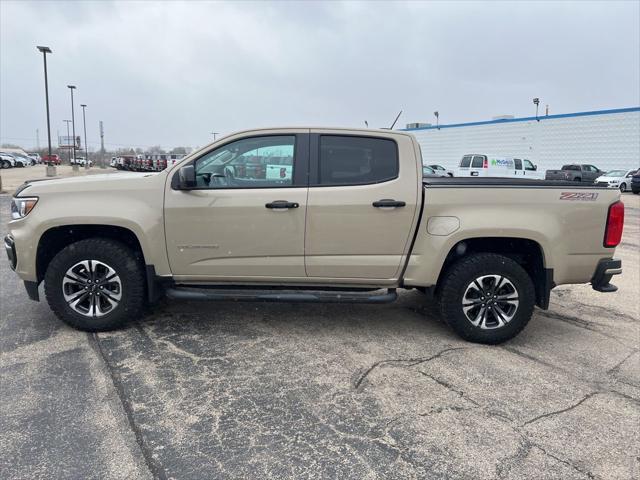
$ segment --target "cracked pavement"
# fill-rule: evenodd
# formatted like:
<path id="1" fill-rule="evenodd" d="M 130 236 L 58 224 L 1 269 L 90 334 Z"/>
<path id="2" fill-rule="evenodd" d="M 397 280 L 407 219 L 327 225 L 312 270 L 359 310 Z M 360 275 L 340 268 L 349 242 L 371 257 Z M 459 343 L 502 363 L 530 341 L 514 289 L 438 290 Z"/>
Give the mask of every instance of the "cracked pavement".
<path id="1" fill-rule="evenodd" d="M 137 322 L 120 331 L 96 334 L 75 331 L 58 322 L 45 303 L 30 302 L 3 254 L 0 260 L 0 401 L 0 478 L 31 478 L 151 478 L 170 479 L 237 478 L 494 479 L 626 479 L 639 477 L 640 373 L 639 263 L 640 259 L 640 197 L 627 194 L 622 197 L 627 205 L 625 235 L 615 255 L 623 260 L 624 274 L 613 280 L 620 288 L 616 294 L 598 294 L 587 285 L 561 286 L 552 291 L 550 311 L 536 310 L 530 325 L 515 339 L 495 348 L 461 342 L 437 317 L 435 306 L 417 291 L 406 291 L 390 306 L 162 302 Z M 9 197 L 0 196 L 0 229 L 5 235 Z"/>

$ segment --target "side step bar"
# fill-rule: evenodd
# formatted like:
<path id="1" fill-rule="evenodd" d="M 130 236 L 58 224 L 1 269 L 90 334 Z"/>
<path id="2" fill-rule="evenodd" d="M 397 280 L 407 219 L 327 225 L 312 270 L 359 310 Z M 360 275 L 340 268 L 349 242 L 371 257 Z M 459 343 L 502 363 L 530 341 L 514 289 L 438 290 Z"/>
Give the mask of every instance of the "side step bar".
<path id="1" fill-rule="evenodd" d="M 354 303 L 375 304 L 390 303 L 397 299 L 396 289 L 389 289 L 383 293 L 340 291 L 280 290 L 241 290 L 209 289 L 186 287 L 174 287 L 166 289 L 166 294 L 170 299 L 211 301 L 274 302 L 323 303 Z"/>

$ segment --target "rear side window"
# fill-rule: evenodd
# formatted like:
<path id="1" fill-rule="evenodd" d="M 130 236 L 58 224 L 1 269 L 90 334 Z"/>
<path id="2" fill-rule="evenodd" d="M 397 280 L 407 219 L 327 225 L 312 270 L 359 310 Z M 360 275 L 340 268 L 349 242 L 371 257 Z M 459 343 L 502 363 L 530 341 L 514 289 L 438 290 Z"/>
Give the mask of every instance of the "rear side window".
<path id="1" fill-rule="evenodd" d="M 473 159 L 471 166 L 473 168 L 481 168 L 483 167 L 483 163 L 484 157 L 482 156 L 474 156 Z"/>
<path id="2" fill-rule="evenodd" d="M 465 156 L 464 155 L 461 161 L 460 166 L 461 167 L 466 168 L 470 167 L 472 156 L 468 155 Z"/>
<path id="3" fill-rule="evenodd" d="M 514 159 L 515 169 L 520 170 L 522 170 L 522 160 L 520 159 Z"/>
<path id="4" fill-rule="evenodd" d="M 320 135 L 319 173 L 319 185 L 348 185 L 378 183 L 387 181 L 397 178 L 399 169 L 398 153 L 396 143 L 392 140 L 367 137 Z"/>

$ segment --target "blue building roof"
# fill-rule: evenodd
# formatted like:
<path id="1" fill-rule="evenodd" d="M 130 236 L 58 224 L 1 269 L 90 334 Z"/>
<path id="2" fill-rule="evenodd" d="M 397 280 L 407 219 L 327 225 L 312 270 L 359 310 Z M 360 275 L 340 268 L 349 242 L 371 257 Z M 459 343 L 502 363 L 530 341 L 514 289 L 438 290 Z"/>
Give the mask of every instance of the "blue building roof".
<path id="1" fill-rule="evenodd" d="M 409 131 L 451 128 L 472 126 L 507 123 L 531 121 L 535 121 L 537 119 L 541 121 L 552 119 L 586 116 L 599 115 L 616 114 L 640 111 L 640 107 L 631 107 L 629 108 L 611 109 L 605 110 L 591 111 L 562 114 L 528 117 L 484 121 L 465 123 L 439 125 L 439 127 L 433 125 L 425 127 L 406 129 L 399 129 L 403 131 Z"/>

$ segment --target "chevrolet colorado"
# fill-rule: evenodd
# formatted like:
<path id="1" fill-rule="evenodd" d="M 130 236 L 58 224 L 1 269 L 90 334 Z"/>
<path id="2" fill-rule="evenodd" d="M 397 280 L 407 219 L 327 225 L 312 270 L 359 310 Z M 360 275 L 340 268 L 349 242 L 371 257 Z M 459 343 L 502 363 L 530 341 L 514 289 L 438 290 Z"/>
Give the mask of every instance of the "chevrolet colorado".
<path id="1" fill-rule="evenodd" d="M 496 344 L 516 336 L 528 323 L 535 305 L 547 309 L 551 289 L 561 284 L 590 282 L 598 292 L 616 291 L 609 279 L 621 272 L 621 262 L 612 257 L 622 235 L 624 210 L 619 191 L 579 184 L 508 178 L 423 178 L 420 146 L 409 133 L 381 130 L 292 128 L 245 131 L 217 140 L 159 173 L 126 173 L 26 182 L 14 194 L 9 234 L 3 241 L 12 267 L 23 280 L 30 299 L 38 300 L 41 281 L 50 307 L 60 319 L 81 330 L 96 331 L 116 328 L 140 316 L 145 304 L 166 295 L 170 298 L 213 300 L 386 303 L 397 298 L 397 289 L 418 289 L 437 298 L 443 318 L 465 340 Z"/>

